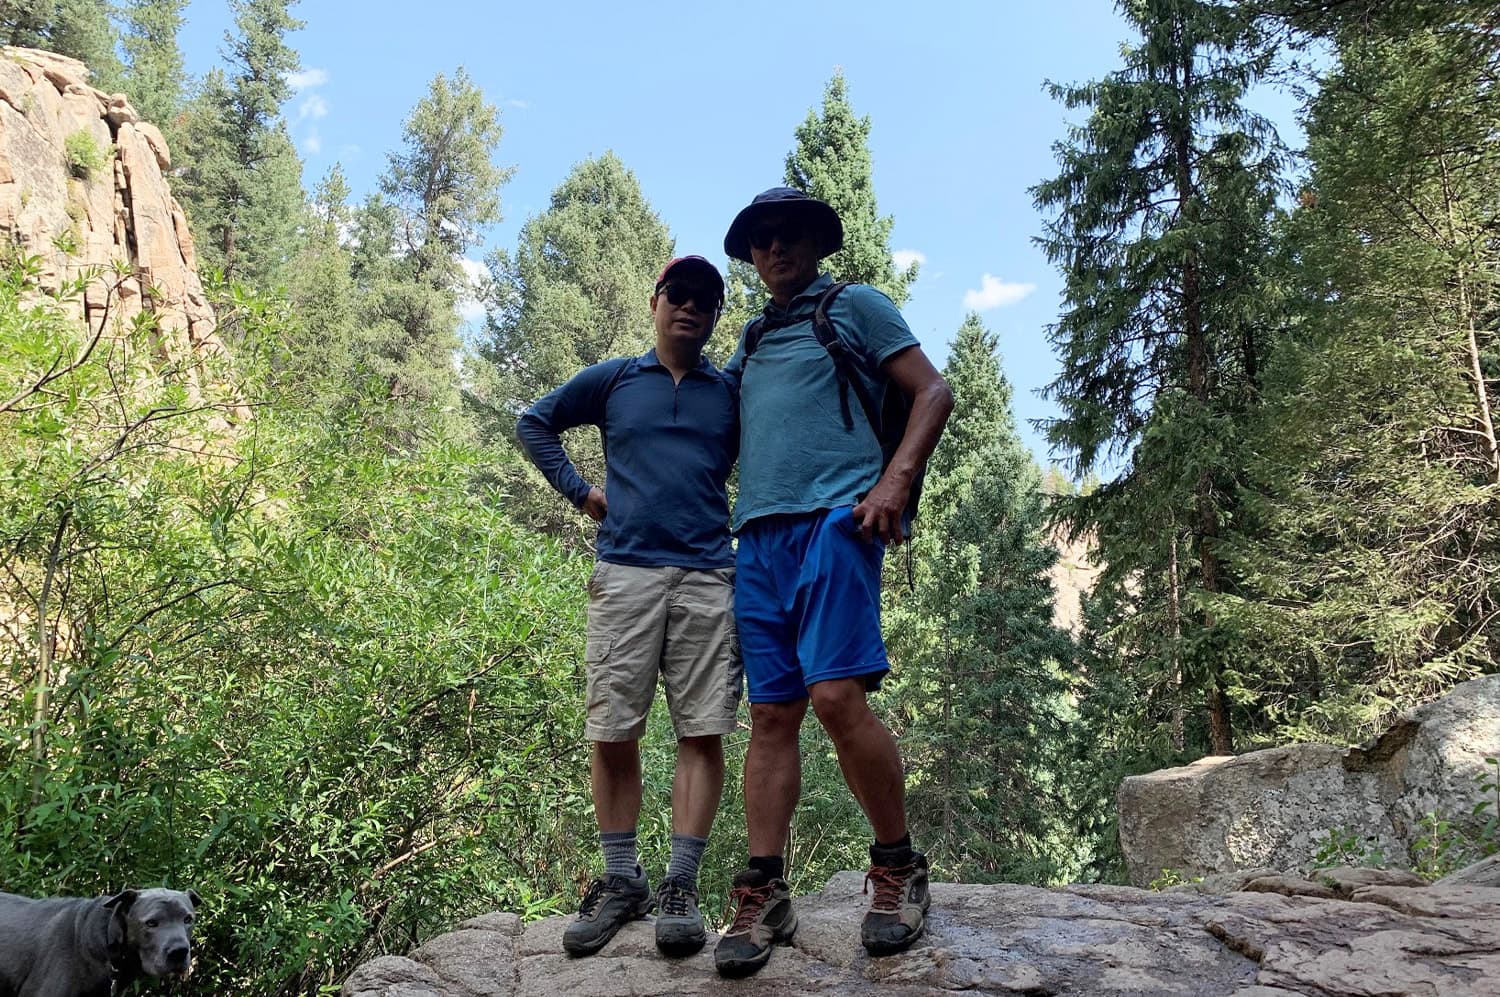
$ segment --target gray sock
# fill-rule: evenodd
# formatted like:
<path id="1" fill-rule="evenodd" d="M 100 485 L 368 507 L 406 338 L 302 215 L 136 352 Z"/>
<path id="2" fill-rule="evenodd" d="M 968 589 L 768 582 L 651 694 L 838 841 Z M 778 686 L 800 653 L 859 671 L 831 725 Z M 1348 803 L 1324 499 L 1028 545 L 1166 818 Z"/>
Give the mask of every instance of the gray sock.
<path id="1" fill-rule="evenodd" d="M 609 875 L 619 875 L 634 879 L 639 873 L 636 831 L 626 832 L 606 832 L 600 834 L 601 850 L 605 860 L 604 874 Z"/>
<path id="2" fill-rule="evenodd" d="M 677 833 L 671 835 L 671 856 L 667 873 L 668 877 L 680 878 L 696 886 L 699 869 L 707 842 L 705 838 Z"/>

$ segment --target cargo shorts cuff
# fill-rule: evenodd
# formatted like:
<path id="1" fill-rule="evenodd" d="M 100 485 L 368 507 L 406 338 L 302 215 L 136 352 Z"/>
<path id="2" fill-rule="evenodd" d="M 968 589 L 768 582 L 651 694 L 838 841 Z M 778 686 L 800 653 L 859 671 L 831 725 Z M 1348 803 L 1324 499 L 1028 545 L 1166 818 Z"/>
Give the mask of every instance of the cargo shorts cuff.
<path id="1" fill-rule="evenodd" d="M 675 734 L 678 739 L 714 735 L 723 735 L 733 733 L 738 726 L 734 717 L 718 720 L 694 721 L 675 725 Z"/>
<path id="2" fill-rule="evenodd" d="M 625 742 L 639 740 L 643 737 L 646 730 L 645 721 L 628 728 L 611 728 L 589 722 L 585 723 L 585 735 L 587 740 L 599 742 Z"/>

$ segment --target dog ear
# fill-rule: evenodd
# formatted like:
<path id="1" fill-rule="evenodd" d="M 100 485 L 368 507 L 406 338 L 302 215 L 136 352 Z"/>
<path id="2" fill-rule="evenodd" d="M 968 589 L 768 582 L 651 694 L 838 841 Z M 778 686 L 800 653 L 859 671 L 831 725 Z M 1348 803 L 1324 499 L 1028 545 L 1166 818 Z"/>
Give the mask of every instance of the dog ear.
<path id="1" fill-rule="evenodd" d="M 114 896 L 107 899 L 104 903 L 105 908 L 114 910 L 120 914 L 127 912 L 139 897 L 139 892 L 132 889 L 127 889 Z"/>
<path id="2" fill-rule="evenodd" d="M 195 910 L 201 906 L 202 902 L 200 897 L 194 890 L 190 889 L 186 891 L 186 892 L 192 905 Z"/>

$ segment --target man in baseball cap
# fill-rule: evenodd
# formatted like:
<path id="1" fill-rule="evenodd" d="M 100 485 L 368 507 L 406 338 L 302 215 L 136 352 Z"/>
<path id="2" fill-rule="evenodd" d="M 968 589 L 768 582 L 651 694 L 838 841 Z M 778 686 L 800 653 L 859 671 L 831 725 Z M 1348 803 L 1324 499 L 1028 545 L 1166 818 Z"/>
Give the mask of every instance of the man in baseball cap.
<path id="1" fill-rule="evenodd" d="M 833 207 L 791 187 L 775 187 L 756 196 L 733 220 L 723 241 L 727 255 L 752 263 L 771 295 L 762 315 L 748 323 L 726 371 L 741 384 L 739 490 L 732 522 L 737 534 L 736 615 L 750 703 L 752 734 L 743 772 L 750 864 L 734 880 L 735 915 L 715 950 L 716 967 L 725 976 L 746 976 L 767 963 L 773 944 L 790 939 L 797 926 L 784 866 L 788 830 L 800 790 L 799 729 L 809 703 L 834 744 L 847 784 L 873 827 L 869 874 L 875 897 L 861 927 L 861 942 L 873 956 L 901 951 L 921 935 L 929 903 L 927 859 L 913 848 L 906 822 L 903 767 L 895 740 L 866 701 L 890 667 L 880 629 L 880 576 L 885 546 L 902 542 L 911 489 L 936 445 L 953 404 L 953 395 L 888 297 L 866 284 L 836 285 L 819 264 L 843 244 L 843 227 Z M 865 399 L 881 399 L 889 386 L 909 399 L 909 415 L 888 460 L 876 415 L 861 411 Z M 831 341 L 820 339 L 813 319 L 820 306 L 831 327 Z"/>
<path id="2" fill-rule="evenodd" d="M 721 735 L 734 730 L 742 680 L 733 623 L 733 567 L 726 482 L 738 452 L 737 399 L 727 379 L 701 355 L 724 302 L 724 282 L 716 267 L 702 256 L 682 256 L 663 266 L 650 299 L 656 345 L 642 356 L 616 358 L 588 367 L 535 403 L 518 421 L 518 436 L 531 459 L 560 493 L 598 524 L 597 564 L 588 584 L 587 709 L 585 736 L 592 742 L 591 783 L 605 868 L 590 885 L 562 941 L 567 953 L 580 957 L 601 950 L 623 924 L 657 908 L 656 943 L 663 953 L 682 956 L 700 950 L 707 938 L 698 904 L 697 873 L 724 783 Z M 636 834 L 642 798 L 639 744 L 660 673 L 679 747 L 672 791 L 673 832 L 670 864 L 653 895 L 637 855 Z M 582 424 L 599 426 L 607 454 L 604 486 L 584 480 L 562 447 L 560 433 Z"/>

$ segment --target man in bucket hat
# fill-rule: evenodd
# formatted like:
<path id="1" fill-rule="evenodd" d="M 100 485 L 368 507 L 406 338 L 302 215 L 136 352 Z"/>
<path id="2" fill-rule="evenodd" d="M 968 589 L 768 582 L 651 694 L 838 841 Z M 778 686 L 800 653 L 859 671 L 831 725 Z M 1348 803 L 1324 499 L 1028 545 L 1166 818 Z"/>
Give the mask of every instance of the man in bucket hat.
<path id="1" fill-rule="evenodd" d="M 685 955 L 700 950 L 707 939 L 698 905 L 697 874 L 723 785 L 722 735 L 734 730 L 742 681 L 733 618 L 733 566 L 726 485 L 738 448 L 737 401 L 728 381 L 701 354 L 723 305 L 724 283 L 717 269 L 700 255 L 671 260 L 660 273 L 650 304 L 656 331 L 655 346 L 641 357 L 618 358 L 590 366 L 538 401 L 518 421 L 518 435 L 531 459 L 560 493 L 599 524 L 596 567 L 589 581 L 586 736 L 592 741 L 591 784 L 605 868 L 583 897 L 579 917 L 564 931 L 563 946 L 570 955 L 588 955 L 601 949 L 623 924 L 657 908 L 656 944 L 667 955 Z M 679 746 L 672 790 L 672 845 L 669 869 L 653 896 L 637 857 L 636 832 L 642 797 L 639 740 L 645 730 L 659 672 Z M 584 481 L 561 446 L 560 432 L 584 424 L 599 426 L 605 444 L 607 488 Z"/>
<path id="2" fill-rule="evenodd" d="M 753 720 L 744 784 L 750 865 L 734 879 L 735 916 L 715 950 L 716 967 L 723 976 L 744 976 L 764 966 L 775 943 L 789 940 L 796 928 L 784 860 L 790 820 L 800 792 L 799 728 L 809 703 L 835 746 L 845 780 L 873 827 L 869 874 L 876 895 L 860 929 L 863 946 L 876 956 L 904 950 L 923 932 L 928 901 L 928 860 L 913 849 L 906 823 L 903 768 L 894 737 L 872 711 L 866 698 L 889 668 L 879 619 L 881 562 L 886 544 L 902 542 L 909 490 L 937 444 L 954 399 L 890 299 L 866 284 L 844 287 L 825 308 L 846 361 L 837 364 L 814 328 L 813 313 L 833 281 L 819 270 L 819 260 L 843 246 L 842 224 L 831 206 L 785 186 L 761 193 L 734 219 L 724 240 L 727 255 L 752 263 L 772 296 L 761 317 L 749 323 L 726 370 L 741 381 L 739 489 L 733 523 L 738 535 L 736 613 Z M 887 464 L 871 421 L 850 413 L 841 378 L 858 379 L 862 402 L 892 383 L 911 401 L 905 431 Z"/>

